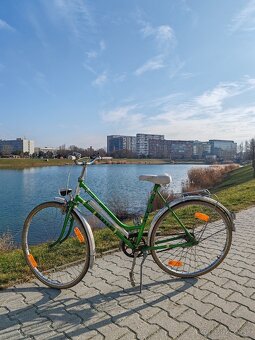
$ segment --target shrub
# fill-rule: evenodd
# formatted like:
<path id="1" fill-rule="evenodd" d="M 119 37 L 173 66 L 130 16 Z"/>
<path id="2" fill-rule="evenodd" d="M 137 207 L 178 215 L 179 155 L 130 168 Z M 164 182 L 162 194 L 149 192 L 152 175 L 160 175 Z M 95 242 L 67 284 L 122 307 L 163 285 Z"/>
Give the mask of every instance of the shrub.
<path id="1" fill-rule="evenodd" d="M 238 167 L 237 165 L 233 164 L 222 166 L 224 165 L 215 165 L 204 168 L 193 168 L 188 171 L 188 179 L 182 183 L 182 192 L 186 192 L 198 190 L 202 189 L 211 188 L 223 180 L 224 176 L 229 172 L 233 170 Z"/>
<path id="2" fill-rule="evenodd" d="M 7 251 L 14 249 L 14 242 L 13 237 L 10 232 L 6 232 L 1 235 L 0 236 L 0 252 Z"/>

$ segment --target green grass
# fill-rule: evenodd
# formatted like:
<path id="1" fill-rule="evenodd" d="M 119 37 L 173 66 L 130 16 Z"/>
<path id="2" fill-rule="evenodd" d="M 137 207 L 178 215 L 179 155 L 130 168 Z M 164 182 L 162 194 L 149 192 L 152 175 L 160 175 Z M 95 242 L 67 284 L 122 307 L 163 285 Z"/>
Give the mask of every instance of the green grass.
<path id="1" fill-rule="evenodd" d="M 218 185 L 214 188 L 213 193 L 217 195 L 219 201 L 229 209 L 236 212 L 255 205 L 255 180 L 253 177 L 253 168 L 249 165 L 230 172 L 225 178 L 223 182 Z M 19 282 L 23 282 L 31 278 L 31 274 L 29 269 L 25 262 L 22 251 L 19 249 L 13 249 L 15 250 L 0 251 L 0 288 L 10 286 Z M 119 246 L 119 241 L 115 235 L 108 229 L 94 230 L 95 241 L 97 253 L 101 253 Z M 150 223 L 153 215 L 149 219 L 148 223 Z"/>
<path id="2" fill-rule="evenodd" d="M 236 212 L 247 208 L 255 205 L 255 178 L 253 178 L 253 169 L 251 165 L 248 165 L 232 171 L 225 177 L 224 181 L 216 186 L 211 192 L 217 195 L 219 201 L 229 209 Z"/>

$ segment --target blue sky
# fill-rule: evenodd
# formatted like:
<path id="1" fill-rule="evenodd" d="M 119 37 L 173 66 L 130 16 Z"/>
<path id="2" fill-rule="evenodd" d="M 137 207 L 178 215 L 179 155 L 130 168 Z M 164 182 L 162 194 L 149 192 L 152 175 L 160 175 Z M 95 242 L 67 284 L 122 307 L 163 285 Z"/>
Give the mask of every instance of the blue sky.
<path id="1" fill-rule="evenodd" d="M 138 133 L 163 133 L 167 139 L 230 139 L 239 142 L 255 137 L 255 0 L 249 0 L 170 0 L 109 0 L 105 1 L 67 0 L 1 0 L 0 5 L 0 139 L 23 137 L 35 140 L 37 146 L 77 145 L 83 147 L 106 147 L 106 135 L 113 134 L 134 135 Z"/>

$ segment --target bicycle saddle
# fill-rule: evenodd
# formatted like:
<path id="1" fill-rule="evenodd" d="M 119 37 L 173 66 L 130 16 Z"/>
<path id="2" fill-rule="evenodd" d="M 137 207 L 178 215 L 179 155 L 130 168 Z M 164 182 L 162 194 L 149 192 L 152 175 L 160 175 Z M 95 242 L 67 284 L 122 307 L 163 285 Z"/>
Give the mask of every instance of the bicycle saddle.
<path id="1" fill-rule="evenodd" d="M 139 180 L 144 181 L 149 181 L 155 184 L 159 184 L 161 185 L 168 184 L 172 182 L 172 179 L 170 175 L 164 174 L 166 175 L 141 175 L 139 176 Z"/>

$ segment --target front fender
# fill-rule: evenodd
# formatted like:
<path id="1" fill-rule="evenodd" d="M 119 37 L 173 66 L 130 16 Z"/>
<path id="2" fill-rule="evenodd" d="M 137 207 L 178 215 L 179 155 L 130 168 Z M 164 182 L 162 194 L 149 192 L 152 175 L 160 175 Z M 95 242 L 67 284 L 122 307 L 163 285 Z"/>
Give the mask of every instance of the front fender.
<path id="1" fill-rule="evenodd" d="M 82 213 L 76 208 L 73 208 L 74 212 L 77 214 L 81 221 L 85 230 L 87 233 L 90 249 L 90 258 L 89 267 L 92 268 L 95 260 L 96 251 L 95 248 L 95 243 L 93 233 L 90 225 Z"/>
<path id="2" fill-rule="evenodd" d="M 83 214 L 76 208 L 72 209 L 79 218 L 87 234 L 90 248 L 90 256 L 89 267 L 92 268 L 95 260 L 95 256 L 96 252 L 95 247 L 95 243 L 93 234 L 92 229 L 90 225 Z M 55 200 L 63 204 L 67 204 L 67 201 L 62 197 L 55 197 Z"/>

